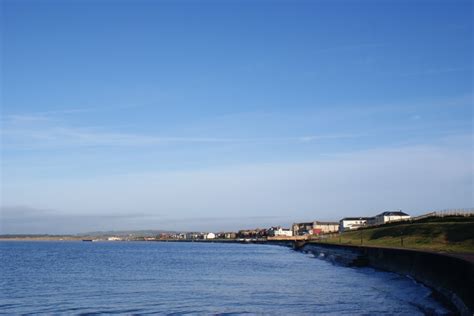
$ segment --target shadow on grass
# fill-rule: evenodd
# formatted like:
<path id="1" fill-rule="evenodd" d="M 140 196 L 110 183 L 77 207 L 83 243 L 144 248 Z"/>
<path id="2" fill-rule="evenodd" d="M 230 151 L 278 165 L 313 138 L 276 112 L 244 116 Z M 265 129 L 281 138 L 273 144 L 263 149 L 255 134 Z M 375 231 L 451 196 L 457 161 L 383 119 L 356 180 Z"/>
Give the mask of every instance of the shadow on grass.
<path id="1" fill-rule="evenodd" d="M 462 242 L 472 240 L 474 240 L 474 223 L 438 223 L 410 224 L 376 229 L 369 233 L 369 230 L 367 233 L 369 240 L 375 240 L 386 237 L 393 237 L 407 236 L 418 237 L 422 240 L 428 241 L 439 238 L 444 237 L 446 242 Z"/>

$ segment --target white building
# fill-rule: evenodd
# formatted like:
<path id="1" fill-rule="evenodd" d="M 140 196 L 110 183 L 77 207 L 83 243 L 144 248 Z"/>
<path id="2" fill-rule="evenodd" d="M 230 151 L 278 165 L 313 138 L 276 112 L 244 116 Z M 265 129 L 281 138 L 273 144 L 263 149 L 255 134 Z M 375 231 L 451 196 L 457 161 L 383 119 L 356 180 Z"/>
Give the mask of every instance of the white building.
<path id="1" fill-rule="evenodd" d="M 293 235 L 293 231 L 290 229 L 286 229 L 279 226 L 277 227 L 271 227 L 271 228 L 267 230 L 268 235 L 273 237 L 274 236 L 281 236 L 292 237 Z"/>
<path id="2" fill-rule="evenodd" d="M 366 217 L 348 217 L 341 219 L 339 222 L 339 232 L 358 229 L 358 228 L 362 227 L 367 226 L 368 222 L 370 218 Z"/>
<path id="3" fill-rule="evenodd" d="M 374 226 L 375 225 L 381 225 L 386 223 L 400 221 L 407 220 L 411 218 L 411 216 L 405 213 L 400 210 L 396 211 L 389 211 L 381 213 L 375 216 Z"/>
<path id="4" fill-rule="evenodd" d="M 205 235 L 205 239 L 215 239 L 215 237 L 216 237 L 214 233 L 211 232 Z"/>

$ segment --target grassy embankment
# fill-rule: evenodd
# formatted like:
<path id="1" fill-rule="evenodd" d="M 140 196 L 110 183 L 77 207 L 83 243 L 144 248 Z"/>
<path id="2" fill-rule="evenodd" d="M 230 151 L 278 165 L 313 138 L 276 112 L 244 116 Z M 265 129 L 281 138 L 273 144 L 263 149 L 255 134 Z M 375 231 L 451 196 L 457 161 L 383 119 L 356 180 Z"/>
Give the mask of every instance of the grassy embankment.
<path id="1" fill-rule="evenodd" d="M 392 223 L 373 228 L 366 228 L 331 236 L 320 241 L 331 243 L 372 246 L 391 247 L 413 249 L 420 249 L 432 251 L 457 252 L 474 253 L 474 216 L 469 217 L 458 217 L 428 218 L 420 221 Z"/>

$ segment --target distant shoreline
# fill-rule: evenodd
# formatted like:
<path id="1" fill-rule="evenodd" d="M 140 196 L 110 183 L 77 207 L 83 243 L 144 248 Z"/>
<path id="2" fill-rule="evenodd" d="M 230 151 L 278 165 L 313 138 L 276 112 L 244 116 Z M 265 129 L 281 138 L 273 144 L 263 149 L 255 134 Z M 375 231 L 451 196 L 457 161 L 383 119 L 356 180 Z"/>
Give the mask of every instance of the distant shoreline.
<path id="1" fill-rule="evenodd" d="M 81 240 L 86 238 L 81 238 L 61 237 L 14 237 L 8 238 L 2 237 L 1 236 L 0 241 L 83 241 Z"/>

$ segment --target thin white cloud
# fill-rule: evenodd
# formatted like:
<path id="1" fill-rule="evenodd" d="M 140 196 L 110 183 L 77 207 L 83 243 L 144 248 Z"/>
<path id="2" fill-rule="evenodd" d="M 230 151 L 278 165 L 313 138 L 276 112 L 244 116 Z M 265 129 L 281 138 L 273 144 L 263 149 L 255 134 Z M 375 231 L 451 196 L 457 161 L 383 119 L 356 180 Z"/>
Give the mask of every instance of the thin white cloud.
<path id="1" fill-rule="evenodd" d="M 113 146 L 125 147 L 132 146 L 150 146 L 168 143 L 264 143 L 287 142 L 308 142 L 326 139 L 338 139 L 359 137 L 359 135 L 344 134 L 310 135 L 291 137 L 249 137 L 245 138 L 239 137 L 234 138 L 230 137 L 216 137 L 182 136 L 184 137 L 148 135 L 118 132 L 110 132 L 92 128 L 74 127 L 65 126 L 60 122 L 50 119 L 46 116 L 20 115 L 8 115 L 5 120 L 1 132 L 3 142 L 6 149 L 34 149 L 45 148 L 102 146 L 106 147 Z"/>
<path id="2" fill-rule="evenodd" d="M 322 140 L 329 139 L 338 139 L 351 138 L 355 138 L 365 136 L 362 134 L 334 134 L 332 135 L 313 135 L 298 137 L 298 139 L 302 142 L 309 142 Z"/>
<path id="3" fill-rule="evenodd" d="M 337 46 L 321 48 L 316 50 L 318 52 L 327 52 L 346 51 L 358 50 L 362 49 L 373 48 L 384 47 L 388 45 L 387 43 L 356 43 L 352 44 L 342 45 Z"/>
<path id="4" fill-rule="evenodd" d="M 336 106 L 332 109 L 314 113 L 236 113 L 211 118 L 182 126 L 177 124 L 176 129 L 194 136 L 173 136 L 135 133 L 129 132 L 117 132 L 118 128 L 109 128 L 78 126 L 72 126 L 63 118 L 58 117 L 56 113 L 62 113 L 86 110 L 98 110 L 94 108 L 81 108 L 25 114 L 12 114 L 4 116 L 0 132 L 4 148 L 21 149 L 65 148 L 95 146 L 118 146 L 122 147 L 137 146 L 154 146 L 162 144 L 177 143 L 268 143 L 288 142 L 302 143 L 333 139 L 345 139 L 365 137 L 381 131 L 431 131 L 446 132 L 445 128 L 441 130 L 436 128 L 438 123 L 426 121 L 421 125 L 372 126 L 371 130 L 366 128 L 351 132 L 339 132 L 337 127 L 334 131 L 324 133 L 292 136 L 264 137 L 253 136 L 245 137 L 195 136 L 201 134 L 203 129 L 206 135 L 219 135 L 229 130 L 234 131 L 238 135 L 241 130 L 241 122 L 245 120 L 255 125 L 264 120 L 269 126 L 269 132 L 288 121 L 293 126 L 298 126 L 301 122 L 324 125 L 326 122 L 334 120 L 340 124 L 355 117 L 361 119 L 394 112 L 406 114 L 412 121 L 420 116 L 420 111 L 425 108 L 437 107 L 441 109 L 446 107 L 473 106 L 473 94 L 435 100 L 423 99 L 393 104 L 354 106 L 348 110 L 343 106 Z M 452 122 L 454 126 L 458 126 L 458 122 Z M 445 125 L 450 122 L 443 122 Z"/>
<path id="5" fill-rule="evenodd" d="M 25 118 L 46 118 L 51 120 L 55 120 L 61 117 L 67 116 L 67 115 L 80 113 L 101 112 L 116 111 L 137 108 L 153 106 L 154 102 L 149 104 L 137 104 L 115 105 L 86 106 L 82 107 L 70 107 L 62 108 L 40 111 L 25 113 L 9 114 L 5 115 L 5 118 L 10 119 L 14 119 L 15 117 L 20 119 Z"/>
<path id="6" fill-rule="evenodd" d="M 17 114 L 15 115 L 6 115 L 3 120 L 4 125 L 5 124 L 14 124 L 12 125 L 21 124 L 27 124 L 32 123 L 45 122 L 52 121 L 52 117 L 44 115 L 33 114 L 27 115 Z"/>
<path id="7" fill-rule="evenodd" d="M 428 68 L 420 70 L 415 71 L 411 71 L 403 73 L 399 73 L 398 76 L 405 77 L 420 76 L 424 76 L 439 75 L 451 73 L 466 72 L 472 72 L 473 68 L 471 67 L 440 67 L 438 68 Z"/>

